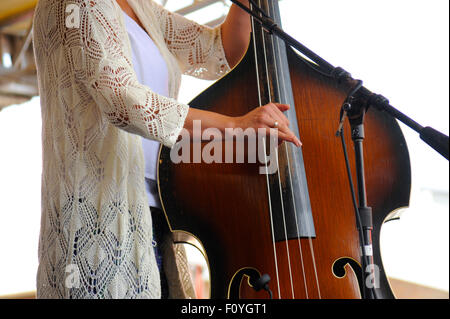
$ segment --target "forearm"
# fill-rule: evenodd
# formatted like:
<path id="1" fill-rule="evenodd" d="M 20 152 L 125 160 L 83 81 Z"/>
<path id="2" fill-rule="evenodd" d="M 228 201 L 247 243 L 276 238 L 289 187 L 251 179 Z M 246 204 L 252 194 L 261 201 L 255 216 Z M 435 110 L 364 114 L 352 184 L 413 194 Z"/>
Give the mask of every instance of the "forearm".
<path id="1" fill-rule="evenodd" d="M 249 15 L 235 4 L 234 3 L 231 7 L 229 12 L 225 21 L 221 26 L 222 38 L 222 42 L 227 60 L 230 67 L 234 67 L 240 60 L 247 50 L 250 38 L 251 26 L 251 21 Z M 248 0 L 240 0 L 241 3 L 247 6 L 249 5 Z"/>
<path id="2" fill-rule="evenodd" d="M 189 110 L 185 120 L 184 127 L 190 134 L 190 136 L 196 138 L 200 138 L 200 136 L 194 136 L 194 121 L 201 121 L 201 130 L 199 131 L 196 130 L 195 133 L 201 133 L 205 130 L 209 128 L 215 128 L 219 130 L 223 135 L 226 128 L 234 128 L 236 118 L 235 118 L 217 113 L 198 109 L 193 108 L 189 108 Z"/>
<path id="3" fill-rule="evenodd" d="M 289 128 L 289 122 L 283 113 L 289 109 L 288 105 L 273 103 L 268 104 L 268 105 L 257 107 L 250 112 L 240 117 L 232 117 L 208 111 L 191 108 L 190 107 L 184 123 L 184 127 L 189 133 L 191 137 L 196 140 L 203 137 L 203 133 L 206 129 L 213 128 L 218 129 L 223 136 L 226 136 L 225 129 L 236 129 L 241 128 L 242 130 L 253 129 L 259 133 L 259 129 L 266 129 L 266 133 L 276 126 L 279 141 L 290 141 L 300 148 L 301 142 Z M 194 129 L 194 121 L 201 121 L 200 129 Z"/>

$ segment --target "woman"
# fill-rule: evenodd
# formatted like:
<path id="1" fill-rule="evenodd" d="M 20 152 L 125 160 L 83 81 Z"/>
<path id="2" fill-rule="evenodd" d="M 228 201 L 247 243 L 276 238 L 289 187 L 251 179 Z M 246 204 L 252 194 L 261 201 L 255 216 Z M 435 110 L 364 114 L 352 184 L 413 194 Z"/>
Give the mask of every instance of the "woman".
<path id="1" fill-rule="evenodd" d="M 280 140 L 290 141 L 299 146 L 300 142 L 289 129 L 287 119 L 282 113 L 289 106 L 277 104 L 266 105 L 238 118 L 195 109 L 176 101 L 182 73 L 208 79 L 216 79 L 224 74 L 239 61 L 247 46 L 250 28 L 247 16 L 233 5 L 224 24 L 214 29 L 201 26 L 169 11 L 150 0 L 40 0 L 36 8 L 34 20 L 34 45 L 41 101 L 43 128 L 42 212 L 37 281 L 37 298 L 161 298 L 161 282 L 153 244 L 152 218 L 149 210 L 144 181 L 144 160 L 141 137 L 172 147 L 177 140 L 183 128 L 192 133 L 194 120 L 202 120 L 202 130 L 213 127 L 223 131 L 227 128 L 278 128 Z M 143 29 L 157 48 L 166 66 L 167 78 L 166 86 L 167 96 L 159 94 L 140 82 L 133 67 L 133 54 L 126 23 L 127 16 Z M 168 292 L 173 296 L 181 296 L 174 292 Z M 152 62 L 156 55 L 148 58 Z"/>

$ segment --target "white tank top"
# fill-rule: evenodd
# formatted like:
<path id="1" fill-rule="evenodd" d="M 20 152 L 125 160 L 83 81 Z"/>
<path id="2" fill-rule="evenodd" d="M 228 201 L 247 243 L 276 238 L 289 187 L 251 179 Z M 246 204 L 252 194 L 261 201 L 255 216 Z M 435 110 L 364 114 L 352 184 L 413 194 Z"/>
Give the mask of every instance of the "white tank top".
<path id="1" fill-rule="evenodd" d="M 168 81 L 168 71 L 166 63 L 150 36 L 147 33 L 139 24 L 126 14 L 124 12 L 126 26 L 130 41 L 132 50 L 132 61 L 137 78 L 140 83 L 148 87 L 154 92 L 160 95 L 169 96 Z M 157 158 L 160 145 L 159 141 L 149 140 L 142 137 L 142 142 L 145 160 L 145 168 L 146 190 L 149 202 L 149 206 L 157 207 L 161 207 L 158 194 L 156 180 Z"/>

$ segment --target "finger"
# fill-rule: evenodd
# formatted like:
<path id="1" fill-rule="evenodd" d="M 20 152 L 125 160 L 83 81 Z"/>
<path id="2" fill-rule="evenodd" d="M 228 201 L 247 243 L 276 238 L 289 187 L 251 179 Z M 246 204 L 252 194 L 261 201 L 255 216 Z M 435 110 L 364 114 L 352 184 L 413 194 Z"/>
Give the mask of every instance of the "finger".
<path id="1" fill-rule="evenodd" d="M 301 142 L 289 128 L 281 119 L 274 119 L 274 117 L 277 118 L 276 115 L 277 114 L 273 115 L 273 109 L 272 111 L 268 109 L 267 110 L 267 114 L 261 119 L 263 119 L 263 123 L 270 129 L 276 129 L 285 136 L 290 136 L 290 140 L 288 141 L 293 141 L 292 142 L 299 147 L 303 144 Z M 278 127 L 274 128 L 275 121 L 276 122 L 278 122 Z"/>
<path id="2" fill-rule="evenodd" d="M 301 147 L 302 145 L 302 144 L 295 135 L 291 134 L 287 134 L 282 132 L 278 132 L 278 139 L 280 139 L 284 141 L 290 142 L 297 146 L 297 147 Z"/>
<path id="3" fill-rule="evenodd" d="M 281 112 L 284 112 L 290 109 L 290 105 L 286 104 L 276 103 L 270 103 L 276 106 Z"/>
<path id="4" fill-rule="evenodd" d="M 289 121 L 287 118 L 279 109 L 274 103 L 271 103 L 264 106 L 263 106 L 262 110 L 266 118 L 265 124 L 273 128 L 274 126 L 278 126 L 283 123 L 287 126 L 289 126 Z M 286 105 L 284 105 L 288 107 L 290 106 Z M 278 123 L 278 125 L 274 124 Z"/>
<path id="5" fill-rule="evenodd" d="M 303 145 L 302 144 L 301 142 L 291 130 L 287 129 L 286 131 L 282 131 L 281 134 L 284 135 L 289 138 L 289 141 L 293 142 L 295 145 L 299 147 Z"/>
<path id="6" fill-rule="evenodd" d="M 289 124 L 289 122 L 283 113 L 282 114 L 274 104 L 272 107 L 269 107 L 266 109 L 272 121 L 272 122 L 271 126 L 269 123 L 268 125 L 272 127 L 275 127 L 275 122 L 277 122 L 279 127 L 284 124 L 284 125 L 288 126 Z"/>
<path id="7" fill-rule="evenodd" d="M 273 103 L 272 108 L 269 109 L 273 112 L 274 116 L 277 116 L 279 120 L 286 124 L 288 126 L 290 125 L 289 121 L 285 114 L 275 105 Z"/>
<path id="8" fill-rule="evenodd" d="M 273 119 L 274 123 L 276 122 L 274 121 L 278 122 L 279 126 L 281 124 L 286 124 L 284 125 L 289 126 L 289 121 L 285 115 L 281 112 L 275 104 L 271 104 L 270 107 L 267 108 L 267 111 Z"/>
<path id="9" fill-rule="evenodd" d="M 278 128 L 279 132 L 283 133 L 286 135 L 291 137 L 294 141 L 294 142 L 297 146 L 301 146 L 302 144 L 301 142 L 292 131 L 293 130 L 290 130 L 288 126 L 284 124 L 279 124 Z"/>
<path id="10" fill-rule="evenodd" d="M 270 129 L 274 129 L 278 130 L 278 134 L 282 133 L 286 136 L 291 136 L 295 138 L 296 139 L 295 143 L 296 145 L 300 143 L 301 145 L 301 143 L 295 136 L 293 132 L 289 129 L 287 125 L 283 123 L 281 119 L 275 119 L 273 118 L 277 116 L 275 115 L 271 115 L 270 112 L 274 112 L 269 110 L 268 110 L 266 111 L 270 114 L 265 114 L 267 115 L 263 117 L 263 121 L 264 125 L 268 127 Z M 278 122 L 278 126 L 275 128 L 274 126 L 275 122 Z"/>
<path id="11" fill-rule="evenodd" d="M 285 131 L 269 127 L 268 133 L 269 135 L 270 133 L 271 137 L 275 137 L 284 141 L 292 142 L 292 143 L 298 147 L 301 147 L 302 145 L 301 141 L 288 129 L 289 130 Z"/>

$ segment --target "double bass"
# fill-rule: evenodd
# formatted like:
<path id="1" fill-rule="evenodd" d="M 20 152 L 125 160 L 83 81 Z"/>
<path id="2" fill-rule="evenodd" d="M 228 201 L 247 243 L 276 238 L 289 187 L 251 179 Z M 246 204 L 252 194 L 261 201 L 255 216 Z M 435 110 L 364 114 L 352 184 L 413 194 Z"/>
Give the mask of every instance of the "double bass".
<path id="1" fill-rule="evenodd" d="M 343 158 L 341 141 L 335 136 L 341 108 L 353 88 L 353 83 L 342 81 L 318 71 L 313 64 L 277 38 L 264 30 L 256 20 L 252 18 L 252 37 L 246 54 L 236 67 L 191 102 L 192 106 L 232 116 L 242 116 L 255 107 L 273 102 L 288 104 L 292 107 L 285 113 L 290 122 L 290 127 L 303 143 L 303 148 L 298 148 L 290 143 L 282 143 L 276 150 L 276 171 L 265 174 L 260 173 L 260 164 L 247 161 L 240 163 L 183 161 L 175 164 L 171 159 L 171 150 L 164 147 L 160 149 L 158 169 L 158 184 L 161 202 L 171 231 L 178 234 L 179 241 L 186 237 L 195 238 L 205 253 L 210 272 L 211 298 L 242 298 L 313 299 L 332 298 L 359 299 L 365 294 L 359 235 L 346 164 Z M 373 225 L 373 262 L 377 269 L 377 284 L 373 287 L 377 298 L 394 298 L 383 268 L 380 252 L 379 239 L 382 224 L 395 216 L 395 210 L 409 205 L 411 179 L 409 155 L 405 140 L 396 121 L 385 113 L 372 109 L 365 116 L 365 135 L 364 153 L 365 179 L 368 203 L 372 207 Z M 259 6 L 280 25 L 278 0 L 258 0 Z M 349 163 L 355 179 L 354 149 L 349 149 Z M 344 126 L 346 144 L 351 144 L 348 124 Z M 199 146 L 191 145 L 191 154 Z M 205 147 L 205 141 L 199 147 Z"/>

